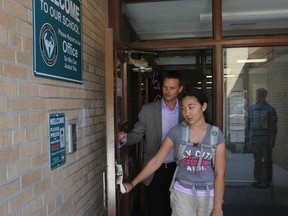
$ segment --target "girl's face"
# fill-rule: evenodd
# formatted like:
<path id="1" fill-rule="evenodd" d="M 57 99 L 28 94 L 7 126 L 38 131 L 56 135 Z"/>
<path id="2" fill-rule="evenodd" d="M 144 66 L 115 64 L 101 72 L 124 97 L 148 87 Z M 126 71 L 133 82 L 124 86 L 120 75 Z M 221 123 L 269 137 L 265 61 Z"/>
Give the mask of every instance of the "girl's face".
<path id="1" fill-rule="evenodd" d="M 204 120 L 205 121 L 203 112 L 205 111 L 207 107 L 207 103 L 205 103 L 202 105 L 198 102 L 197 98 L 193 96 L 187 96 L 182 99 L 181 110 L 182 108 L 182 114 L 187 122 L 191 125 L 192 125 L 200 121 L 200 120 Z"/>

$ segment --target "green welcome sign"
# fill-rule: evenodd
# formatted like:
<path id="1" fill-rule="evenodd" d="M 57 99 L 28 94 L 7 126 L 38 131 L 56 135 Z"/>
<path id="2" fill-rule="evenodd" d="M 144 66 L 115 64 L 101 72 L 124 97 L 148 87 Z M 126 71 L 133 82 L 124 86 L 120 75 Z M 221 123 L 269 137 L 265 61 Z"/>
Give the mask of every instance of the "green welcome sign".
<path id="1" fill-rule="evenodd" d="M 81 19 L 81 0 L 33 0 L 33 72 L 35 76 L 44 77 L 82 84 L 82 42 Z"/>

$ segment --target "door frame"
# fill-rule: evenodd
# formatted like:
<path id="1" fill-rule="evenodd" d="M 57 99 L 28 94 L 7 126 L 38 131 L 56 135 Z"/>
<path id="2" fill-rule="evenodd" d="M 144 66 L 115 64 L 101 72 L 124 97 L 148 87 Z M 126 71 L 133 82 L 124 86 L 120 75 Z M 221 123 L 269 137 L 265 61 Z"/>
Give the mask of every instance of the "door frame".
<path id="1" fill-rule="evenodd" d="M 107 201 L 107 210 L 108 215 L 116 215 L 116 186 L 115 188 L 116 181 L 115 172 L 116 174 L 115 163 L 115 136 L 110 136 L 115 134 L 115 117 L 114 115 L 115 111 L 114 106 L 115 108 L 114 91 L 114 60 L 113 62 L 114 57 L 113 52 L 114 54 L 113 47 L 113 29 L 107 27 L 105 30 L 105 94 L 106 122 L 106 148 L 107 162 L 106 187 L 106 191 L 104 191 L 107 200 L 103 200 L 105 204 Z"/>
<path id="2" fill-rule="evenodd" d="M 126 70 L 127 65 L 122 55 L 123 51 L 116 45 L 114 43 L 113 28 L 105 28 L 105 87 L 106 129 L 106 143 L 107 165 L 107 173 L 104 185 L 104 201 L 104 207 L 107 202 L 107 207 L 108 215 L 122 215 L 129 216 L 129 194 L 124 195 L 120 192 L 120 188 L 117 184 L 116 171 L 117 173 L 116 163 L 122 163 L 123 169 L 123 180 L 125 180 L 129 174 L 128 161 L 128 153 L 127 149 L 120 150 L 118 146 L 117 135 L 119 125 L 127 121 L 127 69 Z M 118 69 L 120 68 L 120 79 L 118 79 Z M 121 91 L 121 97 L 117 96 Z M 119 62 L 121 67 L 118 67 Z M 120 123 L 119 121 L 118 117 L 120 117 Z M 120 62 L 118 60 L 121 59 Z"/>

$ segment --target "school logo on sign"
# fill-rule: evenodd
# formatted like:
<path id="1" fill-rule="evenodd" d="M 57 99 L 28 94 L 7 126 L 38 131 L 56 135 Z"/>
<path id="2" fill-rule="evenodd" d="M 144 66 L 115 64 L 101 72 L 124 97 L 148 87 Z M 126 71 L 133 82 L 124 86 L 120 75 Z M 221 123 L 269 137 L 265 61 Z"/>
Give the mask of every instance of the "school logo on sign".
<path id="1" fill-rule="evenodd" d="M 40 31 L 40 38 L 39 36 L 40 44 L 40 49 L 42 57 L 44 61 L 48 66 L 52 66 L 56 63 L 58 55 L 58 42 L 56 34 L 54 29 L 49 23 L 45 23 L 42 27 Z"/>

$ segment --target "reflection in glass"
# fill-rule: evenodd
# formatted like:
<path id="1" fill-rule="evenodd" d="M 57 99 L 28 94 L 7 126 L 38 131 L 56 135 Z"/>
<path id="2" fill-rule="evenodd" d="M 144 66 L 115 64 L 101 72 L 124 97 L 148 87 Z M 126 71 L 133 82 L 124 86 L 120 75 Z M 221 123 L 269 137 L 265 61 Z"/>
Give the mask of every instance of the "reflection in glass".
<path id="1" fill-rule="evenodd" d="M 244 187 L 246 192 L 253 196 L 251 201 L 264 202 L 282 203 L 283 197 L 287 201 L 288 187 L 288 150 L 287 145 L 288 135 L 287 131 L 288 117 L 287 113 L 288 105 L 288 47 L 260 47 L 244 48 L 230 48 L 224 49 L 223 55 L 224 65 L 224 110 L 223 114 L 224 120 L 224 130 L 226 135 L 227 153 L 227 166 L 226 177 L 228 186 L 234 183 L 244 186 L 238 193 L 240 197 Z M 287 207 L 288 203 L 283 203 Z"/>
<path id="2" fill-rule="evenodd" d="M 247 114 L 247 120 L 246 131 L 247 129 L 246 151 L 250 151 L 253 153 L 254 161 L 254 181 L 251 185 L 255 187 L 265 188 L 270 186 L 272 179 L 272 151 L 275 145 L 275 140 L 277 133 L 277 123 L 278 119 L 276 110 L 266 100 L 268 92 L 265 88 L 257 88 L 256 91 L 256 99 L 255 103 L 251 104 L 248 109 Z"/>

